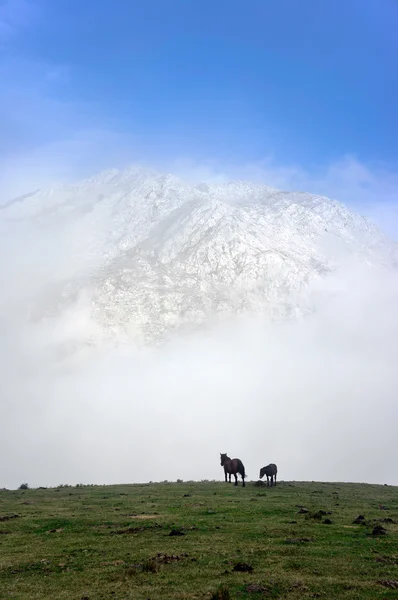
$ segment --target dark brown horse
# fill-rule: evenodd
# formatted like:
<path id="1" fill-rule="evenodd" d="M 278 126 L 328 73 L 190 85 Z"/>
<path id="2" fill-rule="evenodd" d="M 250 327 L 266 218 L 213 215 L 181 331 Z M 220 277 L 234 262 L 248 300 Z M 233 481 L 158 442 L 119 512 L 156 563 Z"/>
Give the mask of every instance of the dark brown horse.
<path id="1" fill-rule="evenodd" d="M 267 477 L 267 484 L 269 487 L 269 478 L 271 478 L 271 487 L 276 484 L 277 467 L 276 464 L 272 463 L 260 469 L 260 480 L 265 474 Z"/>
<path id="2" fill-rule="evenodd" d="M 229 476 L 229 482 L 231 482 L 231 475 L 233 474 L 235 478 L 235 487 L 238 483 L 237 473 L 241 474 L 242 480 L 242 486 L 245 487 L 245 469 L 243 464 L 241 460 L 237 458 L 231 459 L 225 454 L 220 453 L 221 459 L 221 464 L 224 468 L 225 476 L 225 482 L 227 482 L 227 473 Z"/>

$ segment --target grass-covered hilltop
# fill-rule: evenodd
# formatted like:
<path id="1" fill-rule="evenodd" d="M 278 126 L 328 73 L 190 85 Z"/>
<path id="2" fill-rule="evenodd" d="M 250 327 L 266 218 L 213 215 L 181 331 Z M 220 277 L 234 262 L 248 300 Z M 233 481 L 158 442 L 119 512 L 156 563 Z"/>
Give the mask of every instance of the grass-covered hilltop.
<path id="1" fill-rule="evenodd" d="M 398 599 L 398 487 L 379 485 L 309 482 L 278 482 L 276 487 L 268 488 L 248 481 L 245 488 L 222 482 L 165 483 L 131 485 L 59 487 L 0 492 L 0 598 L 89 600 L 104 599 L 164 600 L 285 598 L 290 600 L 307 598 L 336 599 Z"/>

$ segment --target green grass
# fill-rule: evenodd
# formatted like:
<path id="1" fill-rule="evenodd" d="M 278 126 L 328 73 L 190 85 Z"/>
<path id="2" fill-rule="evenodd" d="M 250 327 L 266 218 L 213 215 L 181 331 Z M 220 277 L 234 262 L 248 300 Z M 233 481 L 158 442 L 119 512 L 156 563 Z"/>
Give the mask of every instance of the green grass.
<path id="1" fill-rule="evenodd" d="M 307 598 L 339 599 L 397 599 L 398 571 L 398 487 L 358 484 L 281 482 L 274 488 L 257 487 L 249 482 L 245 488 L 223 483 L 204 482 L 135 485 L 70 487 L 0 492 L 0 599 L 85 599 L 184 600 L 204 598 L 245 599 L 278 598 L 291 600 Z M 386 535 L 372 536 L 373 527 L 379 523 L 387 530 Z M 234 571 L 237 562 L 249 565 L 249 571 Z M 365 518 L 365 525 L 354 525 L 353 521 L 361 513 Z M 185 534 L 169 536 L 173 529 Z M 299 513 L 299 506 L 305 507 L 309 513 Z M 17 514 L 17 518 L 2 519 Z M 381 522 L 388 518 L 395 522 Z"/>

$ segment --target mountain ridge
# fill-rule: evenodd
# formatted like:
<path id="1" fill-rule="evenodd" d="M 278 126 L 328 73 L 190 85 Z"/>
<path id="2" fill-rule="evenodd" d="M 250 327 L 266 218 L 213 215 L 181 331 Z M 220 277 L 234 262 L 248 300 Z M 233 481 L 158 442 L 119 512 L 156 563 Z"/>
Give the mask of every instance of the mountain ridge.
<path id="1" fill-rule="evenodd" d="M 309 287 L 317 280 L 326 278 L 348 260 L 356 260 L 365 266 L 395 269 L 398 262 L 397 245 L 390 241 L 371 221 L 353 212 L 337 201 L 304 192 L 284 192 L 261 184 L 241 181 L 218 184 L 190 184 L 174 176 L 138 167 L 121 171 L 112 169 L 78 183 L 36 192 L 3 205 L 0 216 L 3 223 L 27 223 L 36 236 L 56 231 L 75 257 L 76 268 L 58 272 L 32 311 L 36 320 L 60 316 L 76 304 L 81 296 L 86 298 L 86 318 L 95 323 L 95 333 L 82 335 L 116 338 L 120 335 L 147 343 L 158 343 L 178 330 L 201 327 L 214 318 L 226 318 L 239 314 L 261 314 L 269 318 L 292 319 L 307 312 L 301 303 Z"/>

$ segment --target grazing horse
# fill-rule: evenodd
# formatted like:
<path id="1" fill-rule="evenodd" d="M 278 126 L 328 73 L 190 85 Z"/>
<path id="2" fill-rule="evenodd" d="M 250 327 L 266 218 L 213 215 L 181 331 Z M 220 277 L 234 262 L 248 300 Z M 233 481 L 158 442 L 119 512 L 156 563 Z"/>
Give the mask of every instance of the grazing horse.
<path id="1" fill-rule="evenodd" d="M 260 480 L 265 474 L 267 477 L 267 486 L 269 486 L 269 476 L 271 479 L 271 486 L 276 485 L 277 465 L 272 463 L 260 469 Z"/>
<path id="2" fill-rule="evenodd" d="M 225 454 L 220 453 L 221 459 L 221 464 L 224 468 L 225 476 L 225 482 L 227 482 L 227 473 L 229 476 L 229 482 L 231 482 L 231 474 L 233 474 L 235 478 L 235 486 L 237 486 L 238 484 L 237 472 L 242 476 L 242 486 L 245 487 L 245 469 L 243 464 L 241 460 L 237 458 L 231 459 Z"/>

